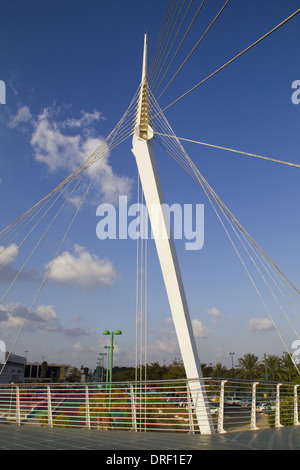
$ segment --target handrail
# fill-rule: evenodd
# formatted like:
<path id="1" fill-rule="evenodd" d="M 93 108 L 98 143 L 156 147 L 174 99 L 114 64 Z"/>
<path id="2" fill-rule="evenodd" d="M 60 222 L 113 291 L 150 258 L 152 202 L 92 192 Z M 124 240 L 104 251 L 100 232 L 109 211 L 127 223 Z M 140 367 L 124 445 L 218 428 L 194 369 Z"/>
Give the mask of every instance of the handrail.
<path id="1" fill-rule="evenodd" d="M 111 410 L 109 406 L 109 391 L 106 383 L 62 383 L 44 384 L 40 383 L 0 384 L 0 422 L 10 423 L 18 425 L 25 424 L 54 427 L 72 427 L 105 430 L 128 430 L 138 432 L 168 432 L 199 433 L 199 417 L 204 419 L 208 409 L 211 415 L 215 431 L 219 434 L 243 430 L 254 430 L 272 427 L 300 425 L 299 409 L 299 384 L 286 382 L 248 380 L 208 377 L 210 378 L 196 379 L 206 391 L 205 409 L 199 409 L 199 404 L 195 403 L 195 390 L 190 394 L 190 379 L 162 380 L 123 382 L 111 382 Z"/>

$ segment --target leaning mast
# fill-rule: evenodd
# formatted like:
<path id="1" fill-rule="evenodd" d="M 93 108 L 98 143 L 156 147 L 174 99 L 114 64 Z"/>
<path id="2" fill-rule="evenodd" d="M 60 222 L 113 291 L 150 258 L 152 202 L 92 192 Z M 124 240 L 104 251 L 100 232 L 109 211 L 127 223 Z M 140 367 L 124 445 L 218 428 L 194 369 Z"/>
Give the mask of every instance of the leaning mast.
<path id="1" fill-rule="evenodd" d="M 132 151 L 135 157 L 138 169 L 154 237 L 157 251 L 177 336 L 193 402 L 198 420 L 200 432 L 207 434 L 214 432 L 206 395 L 205 387 L 203 383 L 201 366 L 199 360 L 185 293 L 174 243 L 173 239 L 168 230 L 169 224 L 168 216 L 163 209 L 164 199 L 153 147 L 153 130 L 150 123 L 149 100 L 147 77 L 147 36 L 145 33 L 143 59 L 142 76 L 137 113 L 132 145 Z M 159 215 L 159 224 L 157 224 L 157 215 Z M 155 207 L 155 211 L 150 209 Z"/>

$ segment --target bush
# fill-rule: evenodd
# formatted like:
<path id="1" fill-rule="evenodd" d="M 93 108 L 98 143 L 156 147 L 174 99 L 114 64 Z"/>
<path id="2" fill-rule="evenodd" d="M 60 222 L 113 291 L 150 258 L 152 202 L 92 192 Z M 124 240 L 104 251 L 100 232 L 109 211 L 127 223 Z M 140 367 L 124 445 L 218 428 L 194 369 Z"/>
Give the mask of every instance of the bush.
<path id="1" fill-rule="evenodd" d="M 71 426 L 69 418 L 66 415 L 62 414 L 53 419 L 52 423 L 53 427 L 57 427 L 70 428 Z M 46 414 L 41 415 L 41 416 L 39 421 L 41 426 L 47 426 L 48 424 L 48 415 Z"/>
<path id="2" fill-rule="evenodd" d="M 293 426 L 294 424 L 294 398 L 292 397 L 287 397 L 285 398 L 280 400 L 280 424 L 284 426 Z M 272 410 L 268 416 L 268 420 L 270 427 L 275 427 L 275 410 Z M 298 402 L 298 411 L 299 409 L 299 400 Z M 298 419 L 299 417 L 299 410 L 298 412 Z"/>

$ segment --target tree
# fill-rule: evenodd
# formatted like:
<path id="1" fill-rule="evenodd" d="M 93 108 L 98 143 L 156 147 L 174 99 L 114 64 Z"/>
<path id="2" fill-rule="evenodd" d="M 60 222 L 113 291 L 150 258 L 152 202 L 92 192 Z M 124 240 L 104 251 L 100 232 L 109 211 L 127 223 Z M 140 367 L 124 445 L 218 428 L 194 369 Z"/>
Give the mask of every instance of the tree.
<path id="1" fill-rule="evenodd" d="M 69 382 L 80 382 L 81 378 L 81 371 L 75 367 L 71 368 L 68 375 L 67 374 L 66 381 Z"/>
<path id="2" fill-rule="evenodd" d="M 168 367 L 164 366 L 166 370 L 162 377 L 164 380 L 173 379 L 181 379 L 186 378 L 186 375 L 184 366 L 182 361 L 180 360 L 175 359 Z"/>
<path id="3" fill-rule="evenodd" d="M 48 363 L 45 361 L 43 361 L 41 365 L 41 377 L 44 378 L 45 378 L 48 366 Z"/>
<path id="4" fill-rule="evenodd" d="M 269 355 L 266 359 L 266 365 L 268 373 L 268 379 L 272 381 L 281 380 L 282 380 L 283 376 L 283 370 L 281 360 L 278 356 L 273 355 Z"/>
<path id="5" fill-rule="evenodd" d="M 203 377 L 210 377 L 212 375 L 213 371 L 213 365 L 211 363 L 207 365 L 206 363 L 201 363 L 201 368 Z"/>
<path id="6" fill-rule="evenodd" d="M 147 365 L 146 372 L 147 376 L 147 380 L 161 380 L 166 372 L 167 372 L 167 367 L 165 366 L 161 366 L 158 362 L 154 362 L 149 365 Z"/>
<path id="7" fill-rule="evenodd" d="M 282 371 L 284 378 L 285 381 L 289 381 L 290 382 L 295 381 L 299 382 L 299 374 L 294 363 L 290 353 L 289 352 L 285 352 L 281 357 Z"/>
<path id="8" fill-rule="evenodd" d="M 117 382 L 128 381 L 134 381 L 135 379 L 135 368 L 133 367 L 127 367 L 123 366 L 123 367 L 116 366 L 114 367 L 113 368 L 113 372 L 112 377 L 113 375 L 113 381 Z"/>
<path id="9" fill-rule="evenodd" d="M 222 365 L 219 361 L 213 368 L 211 375 L 214 377 L 228 377 L 228 371 L 227 367 Z"/>
<path id="10" fill-rule="evenodd" d="M 238 358 L 239 367 L 238 374 L 240 378 L 253 380 L 257 378 L 260 374 L 261 369 L 260 364 L 258 361 L 258 357 L 253 354 L 248 353 L 243 356 L 243 358 Z"/>

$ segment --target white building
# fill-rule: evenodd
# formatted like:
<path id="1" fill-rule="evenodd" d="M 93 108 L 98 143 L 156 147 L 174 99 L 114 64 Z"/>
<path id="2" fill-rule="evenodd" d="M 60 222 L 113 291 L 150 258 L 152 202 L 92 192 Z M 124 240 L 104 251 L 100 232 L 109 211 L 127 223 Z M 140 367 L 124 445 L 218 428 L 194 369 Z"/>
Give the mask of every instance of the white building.
<path id="1" fill-rule="evenodd" d="M 8 360 L 5 366 L 3 371 L 0 376 L 0 384 L 8 384 L 12 382 L 17 383 L 24 382 L 25 365 L 27 361 L 25 357 L 19 356 L 14 354 L 10 354 Z M 0 368 L 2 371 L 3 364 L 0 363 Z M 10 353 L 6 352 L 6 359 L 9 354 Z"/>

